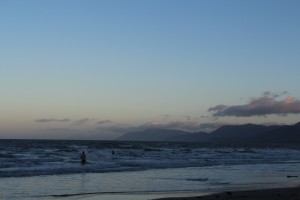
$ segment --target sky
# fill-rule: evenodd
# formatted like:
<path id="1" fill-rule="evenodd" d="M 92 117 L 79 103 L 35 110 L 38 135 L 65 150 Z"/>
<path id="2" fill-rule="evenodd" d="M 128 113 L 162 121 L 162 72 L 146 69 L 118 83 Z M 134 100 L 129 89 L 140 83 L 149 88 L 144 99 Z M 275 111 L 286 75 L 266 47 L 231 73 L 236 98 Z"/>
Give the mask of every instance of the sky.
<path id="1" fill-rule="evenodd" d="M 0 139 L 10 138 L 65 139 L 113 139 L 127 132 L 135 131 L 151 128 L 171 128 L 194 132 L 203 131 L 209 132 L 223 125 L 251 123 L 260 124 L 293 124 L 300 121 L 300 91 L 299 87 L 300 63 L 300 2 L 296 0 L 230 0 L 226 1 L 220 0 L 91 0 L 26 0 L 2 0 L 0 6 Z"/>

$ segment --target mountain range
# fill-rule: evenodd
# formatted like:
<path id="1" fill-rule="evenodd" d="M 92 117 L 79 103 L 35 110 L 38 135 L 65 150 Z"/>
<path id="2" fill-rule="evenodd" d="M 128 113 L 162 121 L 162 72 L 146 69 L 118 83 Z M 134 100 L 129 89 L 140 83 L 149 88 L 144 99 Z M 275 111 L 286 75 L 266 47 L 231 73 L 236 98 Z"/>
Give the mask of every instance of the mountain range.
<path id="1" fill-rule="evenodd" d="M 133 132 L 127 133 L 116 139 L 116 140 L 127 141 L 162 141 L 185 142 L 194 142 L 217 143 L 300 143 L 300 122 L 293 125 L 275 125 L 269 126 L 252 124 L 236 125 L 225 125 L 210 133 L 202 132 L 198 132 L 194 133 L 180 130 L 168 129 L 150 129 L 137 132 Z"/>

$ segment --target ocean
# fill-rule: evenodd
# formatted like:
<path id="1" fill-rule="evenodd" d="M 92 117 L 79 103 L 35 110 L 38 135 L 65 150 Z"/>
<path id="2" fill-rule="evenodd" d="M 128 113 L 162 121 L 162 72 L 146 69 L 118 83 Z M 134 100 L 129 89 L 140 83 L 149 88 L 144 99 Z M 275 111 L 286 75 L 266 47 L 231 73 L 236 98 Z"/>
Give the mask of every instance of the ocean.
<path id="1" fill-rule="evenodd" d="M 177 195 L 200 194 L 207 194 L 224 190 L 294 186 L 300 183 L 300 144 L 286 145 L 259 145 L 255 146 L 241 145 L 226 145 L 191 143 L 149 142 L 88 141 L 56 140 L 0 140 L 0 200 L 17 199 L 117 199 L 144 199 Z M 81 151 L 86 152 L 87 163 L 82 165 L 79 158 Z"/>

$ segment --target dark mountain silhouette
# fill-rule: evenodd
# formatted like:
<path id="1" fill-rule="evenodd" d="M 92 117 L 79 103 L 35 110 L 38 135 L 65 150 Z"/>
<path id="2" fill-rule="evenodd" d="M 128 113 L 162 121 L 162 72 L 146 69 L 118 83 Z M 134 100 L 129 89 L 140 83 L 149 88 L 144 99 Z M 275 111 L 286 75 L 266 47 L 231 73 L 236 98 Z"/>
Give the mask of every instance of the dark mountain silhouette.
<path id="1" fill-rule="evenodd" d="M 150 130 L 146 130 L 138 132 L 134 132 L 128 133 L 118 138 L 117 139 L 117 140 L 130 141 L 166 141 L 173 140 L 170 138 L 175 138 L 181 136 L 187 135 L 191 135 L 191 133 L 189 132 L 179 130 L 165 129 L 148 129 Z"/>
<path id="2" fill-rule="evenodd" d="M 254 141 L 266 143 L 300 143 L 300 122 L 298 123 L 290 126 L 288 125 L 279 126 L 278 128 L 265 132 L 251 139 Z"/>
<path id="3" fill-rule="evenodd" d="M 268 126 L 252 124 L 246 124 L 244 125 L 225 125 L 214 131 L 210 134 L 211 138 L 210 139 L 211 142 L 224 142 L 228 143 L 233 142 L 247 142 L 249 138 L 253 138 L 268 131 L 274 130 L 275 129 L 279 127 L 277 126 Z"/>
<path id="4" fill-rule="evenodd" d="M 216 137 L 230 138 L 235 137 L 250 137 L 255 136 L 263 132 L 265 132 L 276 128 L 276 126 L 269 126 L 250 124 L 247 124 L 243 125 L 225 125 L 221 127 L 213 132 L 211 133 Z"/>
<path id="5" fill-rule="evenodd" d="M 199 132 L 197 133 L 192 133 L 184 135 L 181 135 L 173 137 L 168 138 L 168 141 L 176 141 L 180 142 L 178 141 L 185 142 L 207 142 L 209 141 L 211 137 L 209 136 L 211 135 L 205 132 Z"/>
<path id="6" fill-rule="evenodd" d="M 207 133 L 203 132 L 193 133 L 179 130 L 165 129 L 151 129 L 138 132 L 128 133 L 118 138 L 117 140 L 138 141 L 171 141 L 194 142 L 217 143 L 300 143 L 300 122 L 293 125 L 280 125 L 268 126 L 251 124 L 239 125 L 227 125 L 223 126 L 216 130 L 211 133 Z"/>

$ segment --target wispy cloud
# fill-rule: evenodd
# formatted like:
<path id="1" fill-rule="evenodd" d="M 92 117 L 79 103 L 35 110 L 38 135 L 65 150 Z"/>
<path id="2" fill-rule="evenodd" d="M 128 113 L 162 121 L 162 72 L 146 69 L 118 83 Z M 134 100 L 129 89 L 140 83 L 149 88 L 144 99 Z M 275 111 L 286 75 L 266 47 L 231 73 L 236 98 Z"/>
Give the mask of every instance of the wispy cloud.
<path id="1" fill-rule="evenodd" d="M 42 123 L 57 122 L 69 122 L 72 120 L 70 119 L 66 119 L 68 118 L 62 119 L 48 118 L 41 118 L 43 119 L 39 119 L 35 120 L 35 122 Z"/>
<path id="2" fill-rule="evenodd" d="M 86 118 L 82 118 L 82 119 L 77 120 L 72 123 L 75 125 L 81 125 L 86 124 L 95 120 L 95 119 Z"/>
<path id="3" fill-rule="evenodd" d="M 289 96 L 283 99 L 278 99 L 283 95 L 288 94 L 285 92 L 278 94 L 273 93 L 269 92 L 265 92 L 262 97 L 254 98 L 247 104 L 241 105 L 234 105 L 230 106 L 221 104 L 215 106 L 208 109 L 209 112 L 212 112 L 214 117 L 218 117 L 231 116 L 240 117 L 261 116 L 265 116 L 273 114 L 279 115 L 296 114 L 300 113 L 300 100 L 293 97 Z"/>
<path id="4" fill-rule="evenodd" d="M 208 133 L 213 131 L 221 127 L 221 126 L 228 125 L 228 123 L 218 122 L 214 122 L 210 123 L 202 123 L 198 125 L 200 126 L 198 126 L 200 131 L 208 132 Z"/>
<path id="5" fill-rule="evenodd" d="M 75 132 L 77 131 L 73 129 L 63 128 L 50 128 L 45 131 L 52 132 Z"/>
<path id="6" fill-rule="evenodd" d="M 166 114 L 162 115 L 160 115 L 160 116 L 162 120 L 166 120 L 170 118 L 169 117 L 172 115 Z"/>
<path id="7" fill-rule="evenodd" d="M 186 116 L 181 116 L 184 118 L 189 121 L 193 118 L 192 117 L 188 115 L 184 115 Z"/>
<path id="8" fill-rule="evenodd" d="M 113 122 L 110 120 L 101 120 L 97 122 L 97 125 L 101 125 L 111 123 Z"/>
<path id="9" fill-rule="evenodd" d="M 187 120 L 189 121 L 183 120 L 181 121 L 179 120 L 175 121 L 171 121 L 166 123 L 154 122 L 149 122 L 144 124 L 140 126 L 139 125 L 139 129 L 148 129 L 155 128 L 172 129 L 176 129 L 190 131 L 196 131 L 199 129 L 199 125 L 198 120 L 192 121 L 194 120 Z"/>
<path id="10" fill-rule="evenodd" d="M 176 129 L 188 131 L 193 132 L 203 131 L 206 132 L 211 132 L 222 126 L 227 124 L 228 123 L 218 122 L 204 123 L 200 123 L 197 121 L 189 120 L 187 121 L 173 121 L 166 123 L 164 123 L 150 122 L 140 126 L 139 128 L 142 129 L 160 128 L 171 129 Z"/>

